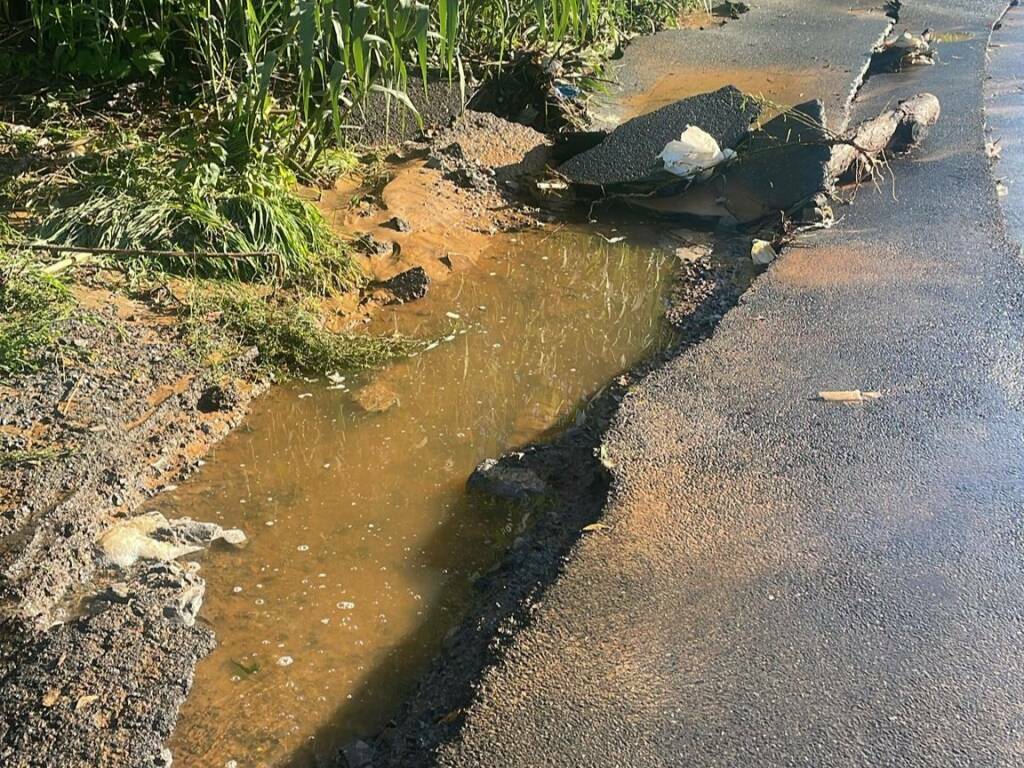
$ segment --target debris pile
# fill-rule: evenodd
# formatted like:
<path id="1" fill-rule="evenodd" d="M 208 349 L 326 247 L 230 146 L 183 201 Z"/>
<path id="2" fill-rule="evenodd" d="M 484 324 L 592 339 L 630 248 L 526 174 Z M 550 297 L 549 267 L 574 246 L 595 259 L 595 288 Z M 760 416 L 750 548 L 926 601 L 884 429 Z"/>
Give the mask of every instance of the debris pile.
<path id="1" fill-rule="evenodd" d="M 883 42 L 881 50 L 877 52 L 874 58 L 872 67 L 873 71 L 885 71 L 896 72 L 907 66 L 918 65 L 933 65 L 937 59 L 938 52 L 933 43 L 933 37 L 930 29 L 926 29 L 920 34 L 914 34 L 905 30 L 902 34 L 895 34 Z"/>
<path id="2" fill-rule="evenodd" d="M 839 136 L 828 129 L 823 103 L 816 100 L 785 109 L 761 123 L 761 102 L 730 87 L 680 100 L 649 114 L 628 121 L 603 138 L 598 134 L 579 134 L 576 144 L 584 149 L 558 167 L 559 179 L 581 197 L 618 200 L 696 226 L 734 228 L 783 221 L 786 227 L 829 226 L 833 218 L 830 203 L 836 184 L 859 181 L 875 173 L 888 154 L 906 151 L 920 143 L 940 116 L 938 99 L 923 93 Z M 754 257 L 762 263 L 769 255 L 764 250 Z"/>
<path id="3" fill-rule="evenodd" d="M 887 152 L 899 153 L 908 151 L 921 143 L 940 116 L 940 103 L 933 94 L 923 93 L 899 103 L 894 109 L 884 112 L 876 118 L 863 122 L 834 145 L 828 167 L 829 175 L 838 182 L 859 181 L 871 175 L 876 167 L 879 159 Z"/>
<path id="4" fill-rule="evenodd" d="M 755 100 L 746 97 L 736 88 L 728 86 L 717 91 L 686 98 L 622 124 L 597 145 L 568 160 L 558 170 L 568 181 L 579 186 L 594 187 L 607 191 L 630 191 L 649 192 L 653 189 L 678 189 L 677 184 L 687 185 L 676 173 L 666 169 L 665 152 L 671 157 L 679 151 L 672 149 L 691 126 L 701 131 L 693 137 L 710 137 L 719 150 L 732 149 L 748 134 L 751 123 L 759 116 L 760 109 Z"/>

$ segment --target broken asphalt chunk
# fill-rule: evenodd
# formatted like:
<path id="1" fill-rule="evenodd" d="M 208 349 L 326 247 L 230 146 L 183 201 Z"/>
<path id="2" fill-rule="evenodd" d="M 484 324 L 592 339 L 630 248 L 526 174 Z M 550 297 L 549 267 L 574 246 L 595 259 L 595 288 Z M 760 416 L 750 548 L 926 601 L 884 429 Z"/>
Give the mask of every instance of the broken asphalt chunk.
<path id="1" fill-rule="evenodd" d="M 631 203 L 688 221 L 727 222 L 733 225 L 750 223 L 780 213 L 795 215 L 805 224 L 816 223 L 828 218 L 827 203 L 820 199 L 832 188 L 828 170 L 831 152 L 822 102 L 814 100 L 786 110 L 766 123 L 737 148 L 737 159 L 705 183 L 695 185 L 674 196 L 638 198 Z M 805 221 L 804 210 L 808 208 L 815 221 Z"/>
<path id="2" fill-rule="evenodd" d="M 717 91 L 688 97 L 650 113 L 625 122 L 614 130 L 600 144 L 570 159 L 558 169 L 572 183 L 603 187 L 654 182 L 672 176 L 664 171 L 664 165 L 659 156 L 670 142 L 676 141 L 688 126 L 695 126 L 712 136 L 721 148 L 731 148 L 747 134 L 750 125 L 760 112 L 755 101 L 746 97 L 734 87 L 728 86 Z"/>
<path id="3" fill-rule="evenodd" d="M 730 211 L 742 222 L 748 222 L 776 212 L 788 213 L 800 209 L 816 195 L 829 189 L 827 166 L 831 155 L 825 123 L 825 115 L 822 103 L 816 100 L 804 103 L 786 111 L 769 121 L 741 147 L 738 160 L 720 179 L 722 197 L 726 199 Z"/>

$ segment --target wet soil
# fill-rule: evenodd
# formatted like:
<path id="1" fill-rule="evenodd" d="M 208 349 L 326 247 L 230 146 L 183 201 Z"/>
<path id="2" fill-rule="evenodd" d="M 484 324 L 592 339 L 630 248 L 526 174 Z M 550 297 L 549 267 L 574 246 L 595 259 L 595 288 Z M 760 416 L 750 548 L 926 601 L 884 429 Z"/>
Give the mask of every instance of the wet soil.
<path id="1" fill-rule="evenodd" d="M 36 455 L 38 460 L 0 467 L 0 764 L 8 766 L 150 765 L 158 761 L 179 705 L 188 689 L 193 664 L 213 644 L 210 631 L 192 626 L 182 602 L 202 593 L 202 579 L 178 564 L 109 572 L 94 544 L 102 531 L 193 471 L 204 453 L 238 423 L 248 404 L 266 385 L 252 376 L 251 358 L 242 358 L 216 376 L 184 360 L 174 313 L 124 296 L 117 276 L 99 273 L 75 287 L 81 310 L 67 326 L 65 341 L 56 358 L 38 372 L 9 383 L 0 393 L 0 416 L 4 454 Z M 196 407 L 212 386 L 233 391 L 230 405 L 208 410 Z M 89 601 L 115 580 L 120 584 L 116 601 Z"/>

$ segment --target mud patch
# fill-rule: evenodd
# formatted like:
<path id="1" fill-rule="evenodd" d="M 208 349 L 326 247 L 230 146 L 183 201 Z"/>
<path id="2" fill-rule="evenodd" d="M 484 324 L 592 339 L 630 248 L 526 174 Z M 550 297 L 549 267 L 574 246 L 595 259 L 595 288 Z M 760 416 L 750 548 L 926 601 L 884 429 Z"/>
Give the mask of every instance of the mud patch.
<path id="1" fill-rule="evenodd" d="M 744 93 L 781 106 L 790 107 L 818 95 L 821 73 L 820 69 L 813 69 L 796 71 L 781 69 L 776 70 L 757 68 L 708 69 L 677 66 L 657 79 L 650 89 L 624 99 L 618 115 L 619 119 L 625 120 L 657 110 L 682 98 L 716 90 L 727 85 L 732 85 Z M 770 118 L 776 111 L 769 104 L 765 116 Z"/>

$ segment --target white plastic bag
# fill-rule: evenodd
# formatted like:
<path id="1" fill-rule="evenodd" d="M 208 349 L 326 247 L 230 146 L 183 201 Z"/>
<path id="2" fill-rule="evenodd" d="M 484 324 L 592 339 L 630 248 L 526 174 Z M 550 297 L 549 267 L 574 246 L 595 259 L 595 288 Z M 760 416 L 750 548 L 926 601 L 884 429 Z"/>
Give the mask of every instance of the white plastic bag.
<path id="1" fill-rule="evenodd" d="M 708 176 L 714 167 L 735 157 L 735 152 L 730 149 L 722 150 L 714 138 L 697 126 L 687 126 L 678 140 L 669 142 L 658 156 L 663 162 L 665 170 L 682 177 Z"/>

